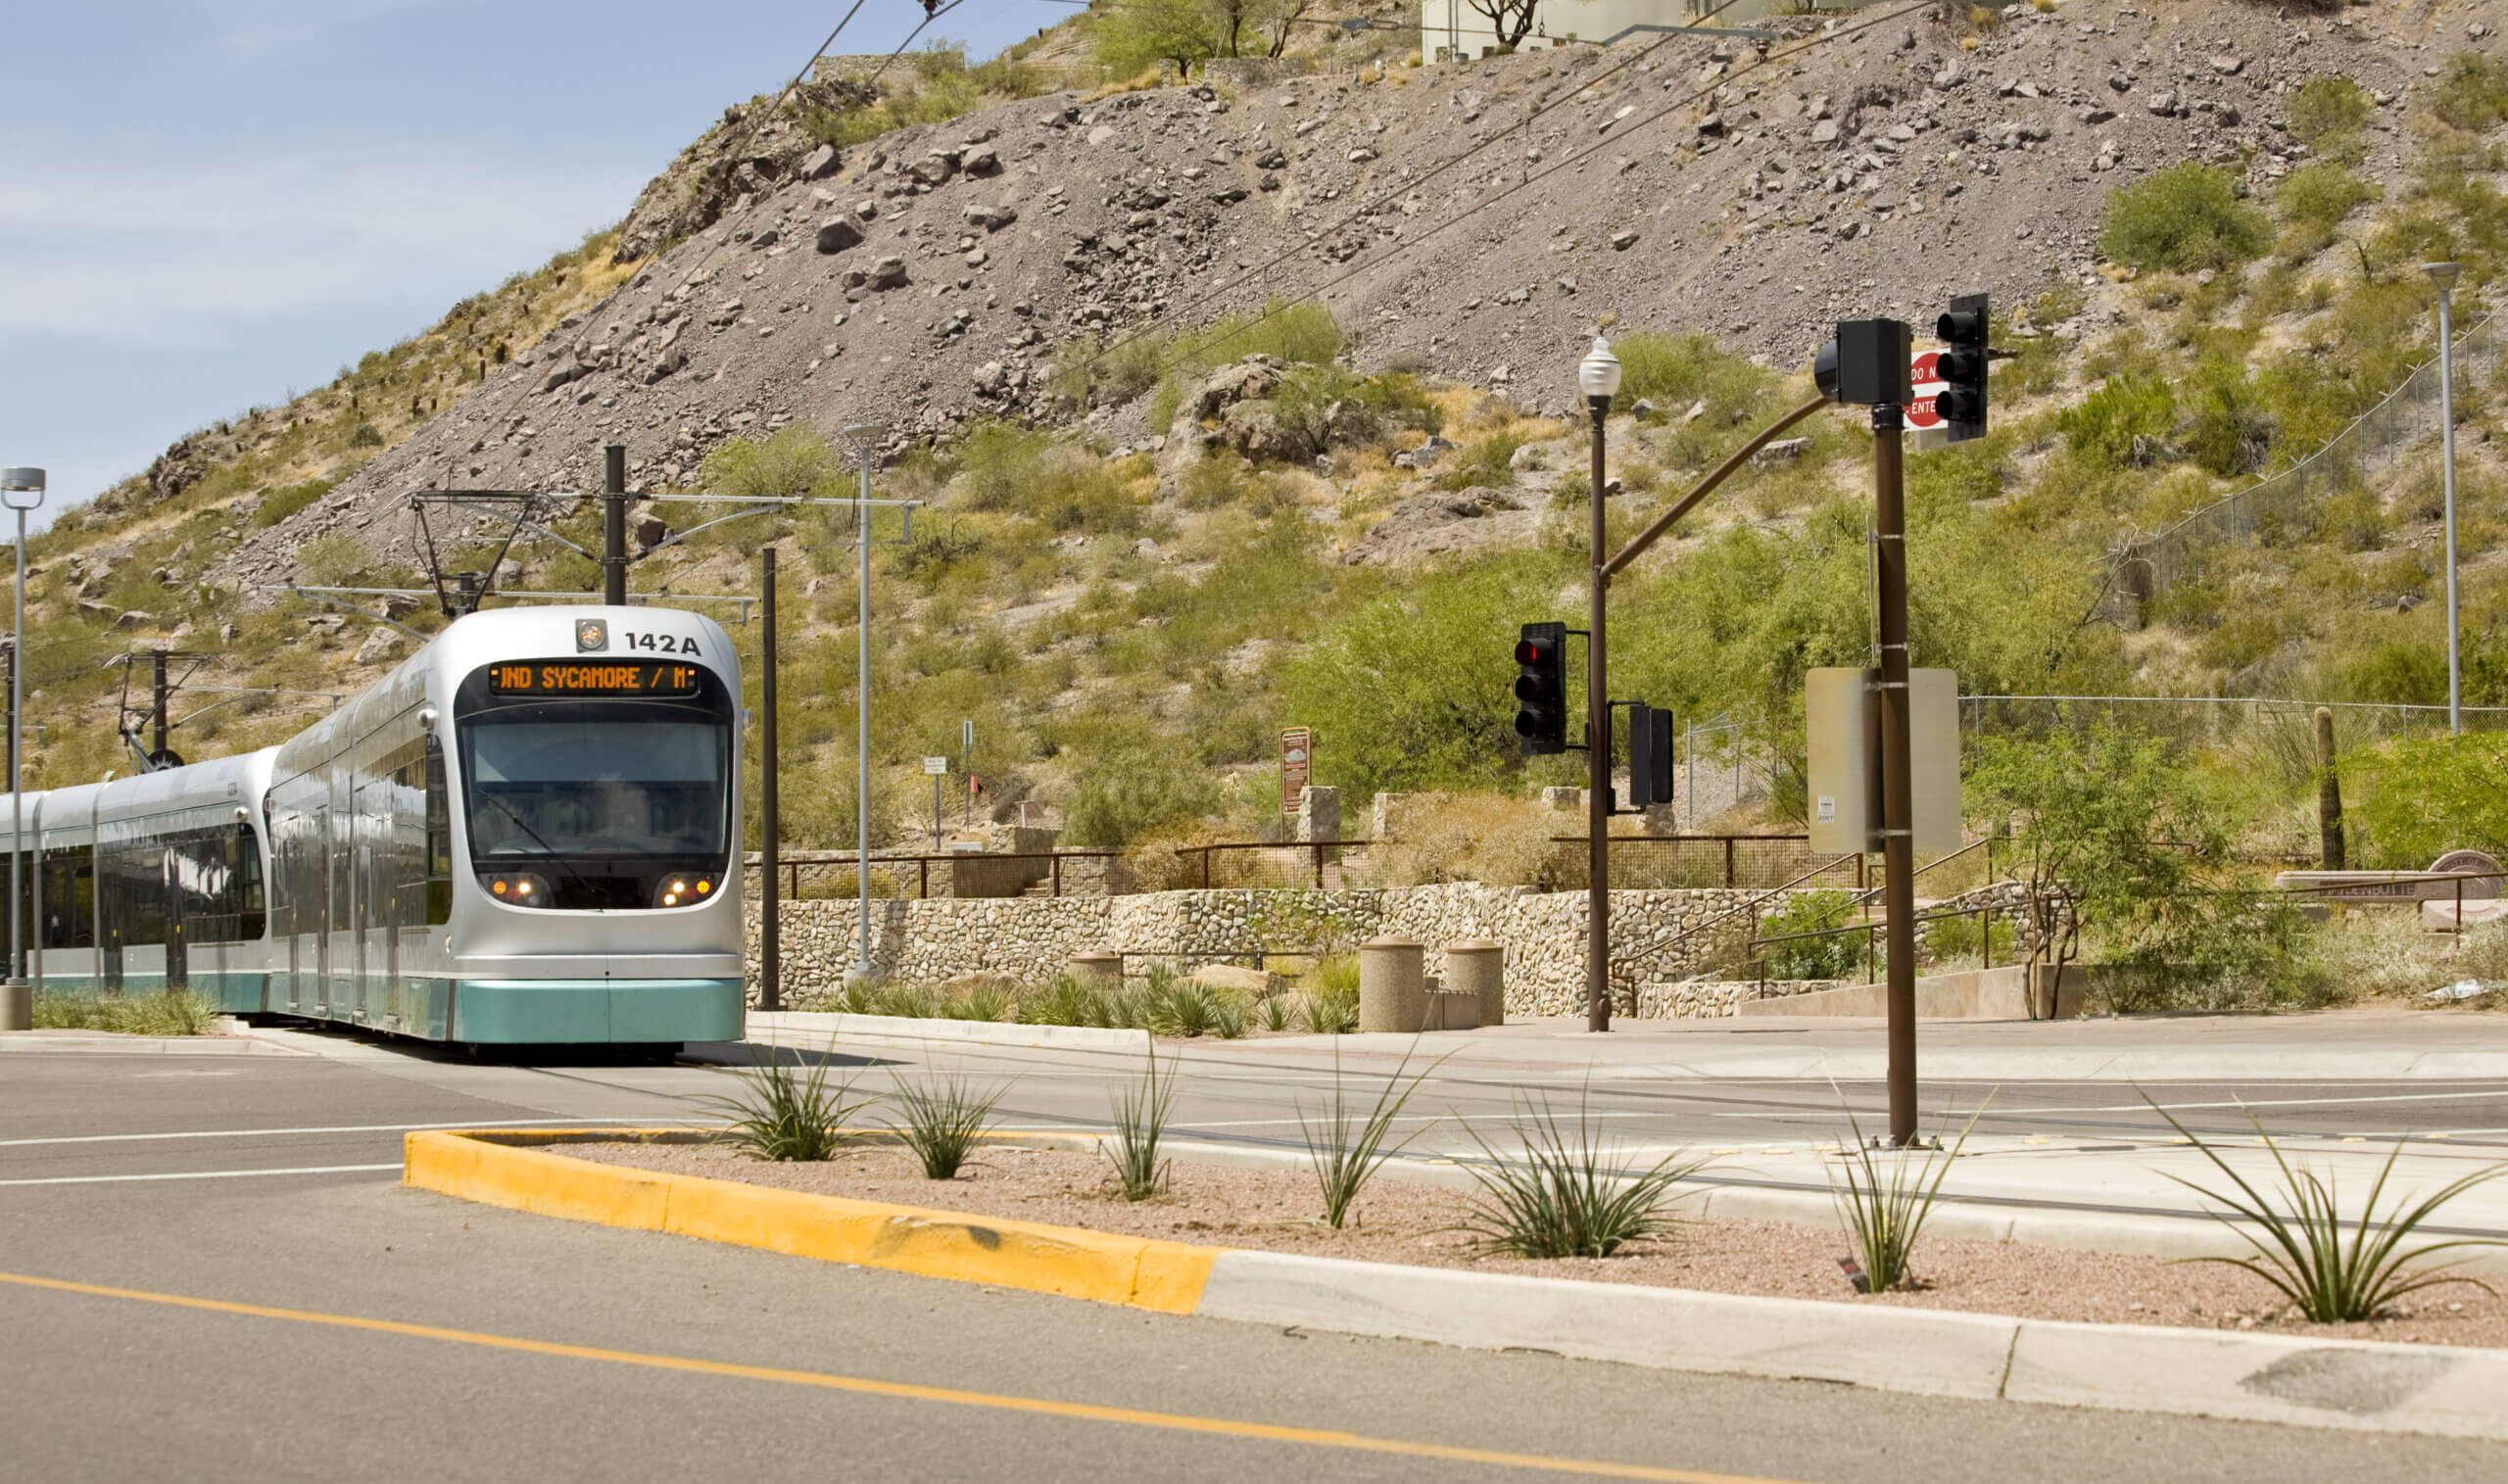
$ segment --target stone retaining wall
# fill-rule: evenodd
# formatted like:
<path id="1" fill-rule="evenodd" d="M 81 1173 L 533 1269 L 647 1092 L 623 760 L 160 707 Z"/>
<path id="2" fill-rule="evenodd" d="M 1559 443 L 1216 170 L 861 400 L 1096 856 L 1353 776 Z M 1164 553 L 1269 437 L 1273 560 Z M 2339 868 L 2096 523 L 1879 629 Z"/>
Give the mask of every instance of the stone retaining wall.
<path id="1" fill-rule="evenodd" d="M 1504 946 L 1508 1012 L 1519 1015 L 1570 1013 L 1582 1004 L 1587 900 L 1585 894 L 1458 884 L 1397 889 L 1169 891 L 1123 896 L 873 901 L 870 956 L 877 975 L 925 983 L 979 970 L 999 971 L 1041 984 L 1062 972 L 1075 954 L 1095 951 L 1123 951 L 1130 973 L 1161 961 L 1185 971 L 1209 963 L 1245 962 L 1252 949 L 1348 948 L 1373 935 L 1406 935 L 1424 944 L 1434 973 L 1447 943 L 1470 938 L 1493 938 Z M 854 960 L 857 907 L 852 901 L 803 900 L 782 905 L 785 994 L 790 998 L 828 994 L 842 987 Z M 1612 892 L 1613 952 L 1626 953 L 1694 928 L 1752 899 L 1753 892 L 1719 889 Z M 1648 979 L 1676 979 L 1704 968 L 1721 930 L 1649 960 Z M 753 902 L 748 927 L 752 999 L 758 936 Z"/>

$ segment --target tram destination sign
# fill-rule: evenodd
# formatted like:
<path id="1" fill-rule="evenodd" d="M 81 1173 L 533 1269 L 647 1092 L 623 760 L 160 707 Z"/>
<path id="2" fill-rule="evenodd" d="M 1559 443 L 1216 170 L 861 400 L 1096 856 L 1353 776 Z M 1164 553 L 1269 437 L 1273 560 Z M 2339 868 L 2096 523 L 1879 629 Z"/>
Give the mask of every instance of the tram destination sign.
<path id="1" fill-rule="evenodd" d="M 699 694 L 699 667 L 686 663 L 663 661 L 592 661 L 574 660 L 502 663 L 489 666 L 489 694 L 502 696 L 570 696 L 690 698 Z"/>

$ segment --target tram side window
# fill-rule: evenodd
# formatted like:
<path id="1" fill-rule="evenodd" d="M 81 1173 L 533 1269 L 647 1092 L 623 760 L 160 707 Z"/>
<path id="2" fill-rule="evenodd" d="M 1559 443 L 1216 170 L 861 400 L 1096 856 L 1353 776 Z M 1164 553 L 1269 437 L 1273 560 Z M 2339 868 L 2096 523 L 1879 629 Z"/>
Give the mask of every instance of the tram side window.
<path id="1" fill-rule="evenodd" d="M 45 950 L 94 947 L 95 862 L 93 845 L 50 848 L 42 853 L 41 901 L 42 917 L 40 944 Z"/>

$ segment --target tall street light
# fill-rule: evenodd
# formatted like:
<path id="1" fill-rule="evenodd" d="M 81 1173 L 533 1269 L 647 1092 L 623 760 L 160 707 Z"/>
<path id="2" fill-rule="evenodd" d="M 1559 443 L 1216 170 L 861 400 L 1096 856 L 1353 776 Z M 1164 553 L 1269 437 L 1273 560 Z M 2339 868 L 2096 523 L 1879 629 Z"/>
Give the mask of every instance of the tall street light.
<path id="1" fill-rule="evenodd" d="M 1587 700 L 1589 900 L 1587 985 L 1589 1029 L 1602 1032 L 1610 1029 L 1609 955 L 1608 829 L 1611 807 L 1612 746 L 1606 657 L 1607 540 L 1605 503 L 1606 419 L 1621 382 L 1622 364 L 1600 334 L 1579 366 L 1577 380 L 1591 414 L 1591 481 L 1589 499 L 1591 568 L 1589 595 L 1586 694 Z"/>
<path id="2" fill-rule="evenodd" d="M 24 662 L 25 526 L 27 513 L 41 505 L 47 485 L 45 469 L 32 467 L 0 468 L 0 498 L 16 514 L 15 566 L 16 570 L 8 721 L 9 787 L 12 810 L 8 974 L 0 988 L 0 1030 L 32 1029 L 32 988 L 25 976 L 22 933 L 29 916 L 24 898 L 21 768 L 22 742 L 22 679 Z"/>
<path id="3" fill-rule="evenodd" d="M 2452 391 L 2452 335 L 2450 291 L 2461 273 L 2460 264 L 2449 261 L 2423 264 L 2421 268 L 2437 290 L 2441 401 L 2444 552 L 2447 640 L 2448 712 L 2450 735 L 2461 735 L 2461 687 L 2457 555 L 2456 461 L 2453 425 Z"/>

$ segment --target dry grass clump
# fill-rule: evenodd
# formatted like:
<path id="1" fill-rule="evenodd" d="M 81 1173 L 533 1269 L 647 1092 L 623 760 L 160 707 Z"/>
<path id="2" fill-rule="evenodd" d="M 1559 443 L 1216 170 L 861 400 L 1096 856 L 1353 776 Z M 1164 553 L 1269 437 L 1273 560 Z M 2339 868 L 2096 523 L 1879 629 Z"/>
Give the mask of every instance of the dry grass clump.
<path id="1" fill-rule="evenodd" d="M 1495 885 L 1566 886 L 1567 852 L 1550 838 L 1570 831 L 1576 817 L 1529 800 L 1485 793 L 1422 794 L 1404 809 L 1394 837 L 1373 848 L 1374 865 L 1379 886 L 1404 886 L 1467 881 Z"/>
<path id="2" fill-rule="evenodd" d="M 2508 925 L 2477 925 L 2460 935 L 2433 932 L 2423 926 L 2417 910 L 2375 908 L 2343 914 L 2321 929 L 2319 939 L 2338 983 L 2349 994 L 2364 998 L 2409 998 L 2465 979 L 2508 982 Z"/>

